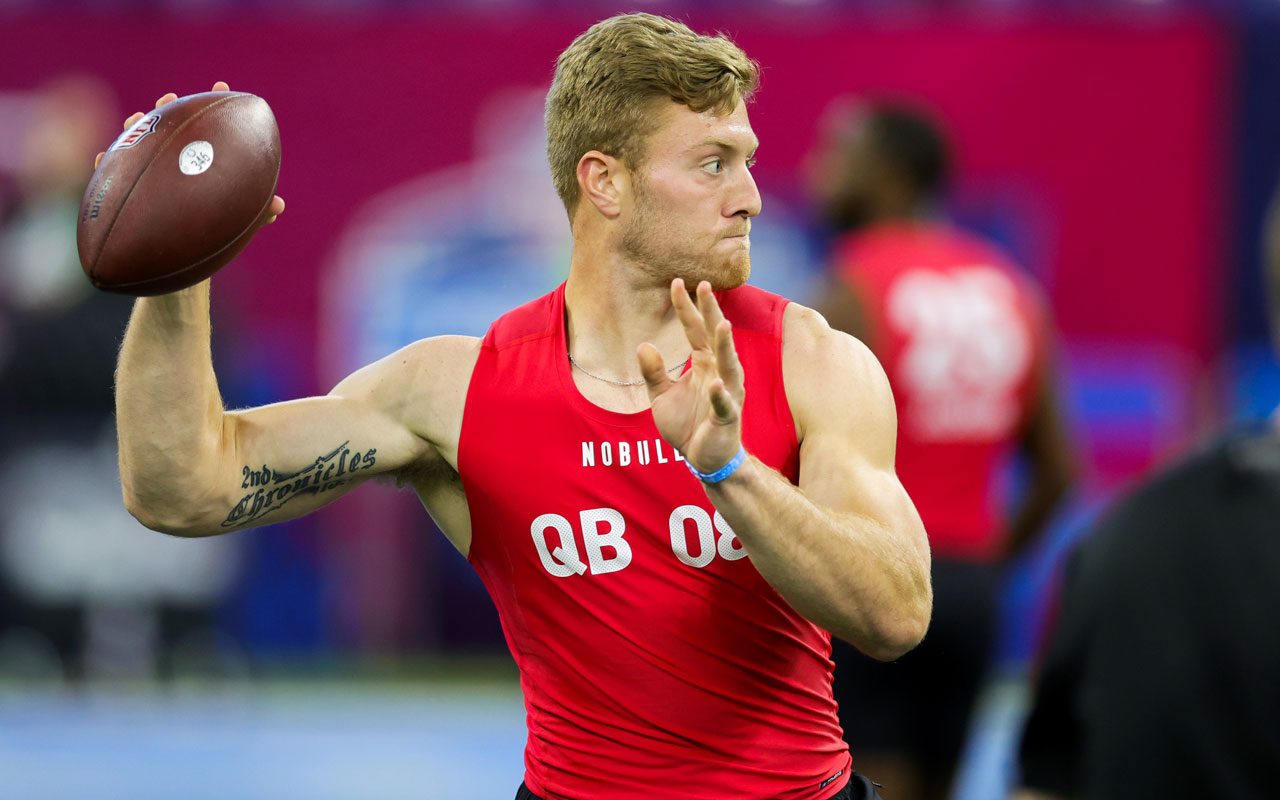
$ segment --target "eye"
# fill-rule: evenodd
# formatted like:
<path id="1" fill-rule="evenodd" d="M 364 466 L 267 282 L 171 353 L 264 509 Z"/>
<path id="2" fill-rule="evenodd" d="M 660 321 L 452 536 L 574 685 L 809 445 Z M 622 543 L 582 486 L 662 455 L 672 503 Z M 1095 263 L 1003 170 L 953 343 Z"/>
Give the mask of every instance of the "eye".
<path id="1" fill-rule="evenodd" d="M 717 158 L 704 164 L 702 168 L 712 174 L 717 175 L 723 173 L 723 163 L 721 159 Z"/>

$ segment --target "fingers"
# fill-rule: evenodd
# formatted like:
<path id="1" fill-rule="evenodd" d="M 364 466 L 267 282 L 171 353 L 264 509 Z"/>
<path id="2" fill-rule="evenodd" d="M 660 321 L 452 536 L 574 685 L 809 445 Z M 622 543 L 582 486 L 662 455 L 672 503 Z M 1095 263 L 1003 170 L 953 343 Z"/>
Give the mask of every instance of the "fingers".
<path id="1" fill-rule="evenodd" d="M 664 393 L 673 382 L 668 373 L 662 358 L 656 347 L 647 342 L 640 345 L 637 349 L 637 357 L 651 400 Z"/>
<path id="2" fill-rule="evenodd" d="M 710 283 L 702 280 L 697 287 L 698 308 L 703 320 L 709 338 L 713 339 L 720 322 L 725 319 L 712 290 Z"/>
<path id="3" fill-rule="evenodd" d="M 714 337 L 717 371 L 719 376 L 730 392 L 740 392 L 743 388 L 743 374 L 740 361 L 737 357 L 731 323 L 722 317 L 714 332 Z"/>
<path id="4" fill-rule="evenodd" d="M 734 347 L 731 324 L 724 316 L 709 282 L 701 281 L 697 290 L 699 312 L 702 317 L 716 357 L 717 373 L 724 381 L 730 393 L 738 391 L 742 388 L 742 371 Z"/>
<path id="5" fill-rule="evenodd" d="M 170 92 L 159 97 L 155 103 L 155 108 L 159 108 L 178 99 L 178 94 Z M 123 129 L 127 130 L 146 114 L 144 112 L 134 112 L 125 121 L 123 125 Z M 213 91 L 230 91 L 227 83 L 223 81 L 216 81 L 213 86 Z M 101 153 L 95 159 L 94 164 L 95 170 L 106 153 Z M 279 212 L 273 212 L 272 219 L 267 222 L 273 221 Z M 284 209 L 281 204 L 281 211 Z"/>
<path id="6" fill-rule="evenodd" d="M 159 97 L 155 104 L 155 108 L 159 108 L 166 104 L 178 99 L 178 94 L 170 92 Z M 217 81 L 213 84 L 212 91 L 229 91 L 229 85 L 224 81 Z M 142 112 L 137 112 L 126 121 L 125 126 L 126 128 L 142 116 Z"/>
<path id="7" fill-rule="evenodd" d="M 270 224 L 274 222 L 280 214 L 282 214 L 285 208 L 285 202 L 280 196 L 276 195 L 272 201 L 268 208 L 268 216 L 263 224 Z"/>
<path id="8" fill-rule="evenodd" d="M 709 349 L 710 345 L 709 339 L 702 315 L 689 297 L 687 290 L 682 279 L 677 278 L 672 281 L 671 288 L 671 295 L 672 303 L 677 315 L 681 322 L 689 342 L 694 350 Z"/>
<path id="9" fill-rule="evenodd" d="M 139 111 L 132 114 L 127 117 L 122 126 L 122 130 L 127 130 L 142 118 L 146 113 Z M 99 152 L 94 160 L 94 169 L 96 170 L 105 154 L 105 152 Z M 159 105 L 159 101 L 157 101 L 157 106 Z"/>
<path id="10" fill-rule="evenodd" d="M 738 404 L 728 390 L 723 380 L 718 379 L 710 386 L 710 399 L 715 423 L 719 425 L 730 425 L 737 421 L 740 411 Z"/>
<path id="11" fill-rule="evenodd" d="M 94 160 L 94 169 L 98 169 L 97 168 L 105 154 L 105 152 L 99 152 Z"/>
<path id="12" fill-rule="evenodd" d="M 122 128 L 126 130 L 129 128 L 144 116 L 145 112 L 138 111 L 126 118 Z M 159 108 L 164 105 L 177 99 L 177 95 L 171 92 L 163 95 L 155 101 L 155 108 Z"/>

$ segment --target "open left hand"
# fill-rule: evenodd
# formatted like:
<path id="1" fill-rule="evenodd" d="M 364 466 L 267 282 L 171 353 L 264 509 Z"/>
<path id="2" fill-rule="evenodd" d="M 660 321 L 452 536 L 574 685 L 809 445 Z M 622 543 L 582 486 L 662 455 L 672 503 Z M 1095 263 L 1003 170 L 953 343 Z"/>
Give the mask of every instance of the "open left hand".
<path id="1" fill-rule="evenodd" d="M 691 299 L 683 281 L 677 277 L 671 284 L 672 302 L 692 349 L 690 368 L 677 379 L 671 379 L 657 349 L 650 343 L 641 344 L 636 353 L 646 382 L 655 423 L 662 437 L 680 451 L 696 470 L 711 473 L 726 465 L 741 447 L 741 411 L 745 393 L 742 367 L 735 352 L 731 324 L 724 316 L 707 281 L 701 282 L 697 288 L 697 306 Z"/>

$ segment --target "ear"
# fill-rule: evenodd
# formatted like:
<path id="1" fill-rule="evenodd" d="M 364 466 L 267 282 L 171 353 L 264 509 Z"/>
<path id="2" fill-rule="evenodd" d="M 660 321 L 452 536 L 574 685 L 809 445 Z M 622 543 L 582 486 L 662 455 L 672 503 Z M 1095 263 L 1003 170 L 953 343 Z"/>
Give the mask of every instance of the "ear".
<path id="1" fill-rule="evenodd" d="M 608 218 L 616 218 L 621 212 L 623 195 L 628 184 L 627 170 L 620 160 L 599 151 L 593 150 L 584 154 L 578 162 L 576 172 L 582 200 L 591 204 L 599 213 Z"/>

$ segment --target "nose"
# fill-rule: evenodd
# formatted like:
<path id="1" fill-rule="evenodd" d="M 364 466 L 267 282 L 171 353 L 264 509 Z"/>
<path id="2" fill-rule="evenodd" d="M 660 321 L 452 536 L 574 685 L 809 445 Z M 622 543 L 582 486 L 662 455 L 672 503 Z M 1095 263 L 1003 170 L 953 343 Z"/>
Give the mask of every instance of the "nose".
<path id="1" fill-rule="evenodd" d="M 740 216 L 747 219 L 757 216 L 762 208 L 762 199 L 755 181 L 749 168 L 744 167 L 737 171 L 738 179 L 734 181 L 726 211 L 726 216 Z"/>

